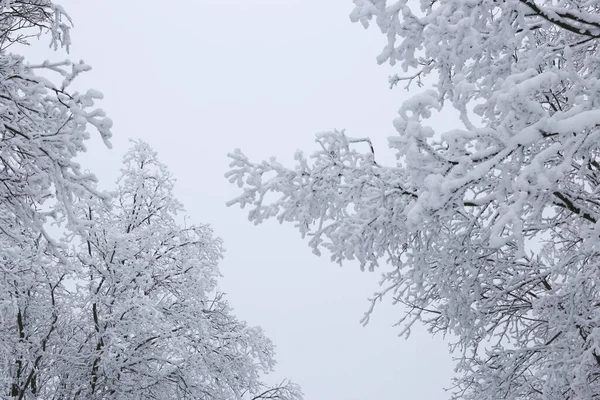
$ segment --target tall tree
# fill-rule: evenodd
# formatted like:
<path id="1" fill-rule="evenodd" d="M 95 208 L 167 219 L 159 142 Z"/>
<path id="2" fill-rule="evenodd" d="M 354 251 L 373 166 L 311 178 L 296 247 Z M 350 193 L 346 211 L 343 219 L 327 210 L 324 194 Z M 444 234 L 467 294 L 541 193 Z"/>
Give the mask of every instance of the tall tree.
<path id="1" fill-rule="evenodd" d="M 317 135 L 318 150 L 309 160 L 300 152 L 292 169 L 273 161 L 254 163 L 239 151 L 233 152 L 229 179 L 243 188 L 243 193 L 229 204 L 250 205 L 249 218 L 257 223 L 272 217 L 294 223 L 316 253 L 327 248 L 335 261 L 357 259 L 362 267 L 373 269 L 384 261 L 383 290 L 375 294 L 372 303 L 386 296 L 403 305 L 404 334 L 419 320 L 433 332 L 449 333 L 458 339 L 452 347 L 459 355 L 454 399 L 590 399 L 600 396 L 600 246 L 600 88 L 598 56 L 600 5 L 597 1 L 461 0 L 422 0 L 418 5 L 404 1 L 356 0 L 351 19 L 367 26 L 373 18 L 389 41 L 377 61 L 399 63 L 407 75 L 390 77 L 390 85 L 423 86 L 431 79 L 436 85 L 404 102 L 394 123 L 399 135 L 388 139 L 399 160 L 396 166 L 378 164 L 368 138 L 354 139 L 339 131 Z M 459 113 L 462 126 L 442 133 L 425 124 L 446 103 Z"/>

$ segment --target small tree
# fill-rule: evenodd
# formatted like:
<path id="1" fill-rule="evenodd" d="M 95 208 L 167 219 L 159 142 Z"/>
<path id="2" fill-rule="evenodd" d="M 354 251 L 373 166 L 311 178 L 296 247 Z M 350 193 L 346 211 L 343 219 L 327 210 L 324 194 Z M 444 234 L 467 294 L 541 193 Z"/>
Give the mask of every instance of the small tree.
<path id="1" fill-rule="evenodd" d="M 454 398 L 469 399 L 591 399 L 600 395 L 600 268 L 600 148 L 598 41 L 600 30 L 598 2 L 505 0 L 501 2 L 481 0 L 420 1 L 420 12 L 404 1 L 356 0 L 351 19 L 367 25 L 374 18 L 389 40 L 378 62 L 399 63 L 407 75 L 391 77 L 392 87 L 402 81 L 423 86 L 426 75 L 438 80 L 434 90 L 427 90 L 404 103 L 394 124 L 399 134 L 388 141 L 400 160 L 395 167 L 378 164 L 371 145 L 365 152 L 356 143 L 370 140 L 350 138 L 340 131 L 317 135 L 318 150 L 310 160 L 298 152 L 294 169 L 275 162 L 251 163 L 240 151 L 233 152 L 229 179 L 243 188 L 243 193 L 228 204 L 250 205 L 249 219 L 257 223 L 272 217 L 295 224 L 317 254 L 324 247 L 336 261 L 358 259 L 362 267 L 376 268 L 383 259 L 387 267 L 382 280 L 383 289 L 374 296 L 373 303 L 387 295 L 404 306 L 404 334 L 419 320 L 433 332 L 449 333 L 458 337 L 452 348 L 460 353 Z M 424 124 L 444 104 L 449 104 L 459 113 L 463 127 L 441 133 Z"/>
<path id="2" fill-rule="evenodd" d="M 212 230 L 206 225 L 182 226 L 175 221 L 182 207 L 172 194 L 174 179 L 146 143 L 138 142 L 124 158 L 125 165 L 112 204 L 104 204 L 95 198 L 81 203 L 77 218 L 87 219 L 93 228 L 85 238 L 78 255 L 81 271 L 81 280 L 87 282 L 80 294 L 79 340 L 82 345 L 83 363 L 65 372 L 61 379 L 70 386 L 69 392 L 87 399 L 172 399 L 197 398 L 220 399 L 264 398 L 288 400 L 301 399 L 301 393 L 295 385 L 287 383 L 270 388 L 260 381 L 261 374 L 269 372 L 274 364 L 272 343 L 265 337 L 260 328 L 249 327 L 234 316 L 223 295 L 217 289 L 218 263 L 222 256 L 221 240 L 213 237 Z"/>

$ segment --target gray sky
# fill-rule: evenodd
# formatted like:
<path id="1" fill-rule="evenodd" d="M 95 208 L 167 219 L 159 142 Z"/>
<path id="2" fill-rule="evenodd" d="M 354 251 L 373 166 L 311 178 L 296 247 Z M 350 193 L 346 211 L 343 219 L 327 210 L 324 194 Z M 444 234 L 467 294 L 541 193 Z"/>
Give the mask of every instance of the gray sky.
<path id="1" fill-rule="evenodd" d="M 282 162 L 291 162 L 295 149 L 315 150 L 314 133 L 325 130 L 345 128 L 349 136 L 370 136 L 375 142 L 377 156 L 393 162 L 393 155 L 387 148 L 386 137 L 395 134 L 391 122 L 407 93 L 399 88 L 389 91 L 386 79 L 393 69 L 376 64 L 375 58 L 386 39 L 375 29 L 366 32 L 360 25 L 349 23 L 352 0 L 301 0 L 97 1 L 59 0 L 75 21 L 71 59 L 83 59 L 95 69 L 80 79 L 79 85 L 97 89 L 106 94 L 102 106 L 114 121 L 114 150 L 106 150 L 95 137 L 83 161 L 101 180 L 101 186 L 108 187 L 114 182 L 130 137 L 149 141 L 178 180 L 176 194 L 185 205 L 192 222 L 210 222 L 227 247 L 221 285 L 240 318 L 262 327 L 277 346 L 276 378 L 289 377 L 302 386 L 306 400 L 445 399 L 449 395 L 441 389 L 449 386 L 454 367 L 441 336 L 433 339 L 420 328 L 408 341 L 396 336 L 398 329 L 390 327 L 401 314 L 400 308 L 381 304 L 370 324 L 364 328 L 358 323 L 368 305 L 365 299 L 376 289 L 379 273 L 361 273 L 356 265 L 336 266 L 325 256 L 316 258 L 294 228 L 273 223 L 253 227 L 242 210 L 224 206 L 238 191 L 222 177 L 228 168 L 227 152 L 239 146 L 252 159 L 259 160 L 275 155 Z M 65 58 L 64 54 L 53 54 L 53 60 Z"/>

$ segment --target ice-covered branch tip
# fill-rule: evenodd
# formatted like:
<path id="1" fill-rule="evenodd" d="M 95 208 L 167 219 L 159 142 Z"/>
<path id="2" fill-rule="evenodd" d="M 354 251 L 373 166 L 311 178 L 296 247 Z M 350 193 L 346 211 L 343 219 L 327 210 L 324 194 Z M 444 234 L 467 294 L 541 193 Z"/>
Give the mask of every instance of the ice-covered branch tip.
<path id="1" fill-rule="evenodd" d="M 61 47 L 69 51 L 71 43 L 70 30 L 73 25 L 73 23 L 70 17 L 63 7 L 48 0 L 23 1 L 19 0 L 3 0 L 0 4 L 0 50 L 4 51 L 13 44 L 30 44 L 29 39 L 33 37 L 38 37 L 45 33 L 50 33 L 50 47 L 56 50 Z"/>

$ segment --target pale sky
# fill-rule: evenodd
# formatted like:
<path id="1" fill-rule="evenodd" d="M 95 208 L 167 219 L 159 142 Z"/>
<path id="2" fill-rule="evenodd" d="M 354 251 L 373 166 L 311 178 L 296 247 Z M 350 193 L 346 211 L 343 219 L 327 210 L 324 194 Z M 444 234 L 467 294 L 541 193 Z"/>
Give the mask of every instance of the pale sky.
<path id="1" fill-rule="evenodd" d="M 454 365 L 442 337 L 431 338 L 423 329 L 417 329 L 408 341 L 397 337 L 398 329 L 391 326 L 402 314 L 400 306 L 381 304 L 367 328 L 358 323 L 368 306 L 366 299 L 376 290 L 379 273 L 360 272 L 357 265 L 336 266 L 325 256 L 317 258 L 293 227 L 271 223 L 256 227 L 249 223 L 243 210 L 225 207 L 225 202 L 235 196 L 238 190 L 223 177 L 228 168 L 227 153 L 238 147 L 256 161 L 273 156 L 288 164 L 297 148 L 310 152 L 315 149 L 314 134 L 322 130 L 346 129 L 348 136 L 370 136 L 375 143 L 377 157 L 393 163 L 393 155 L 387 148 L 387 137 L 395 134 L 391 123 L 407 92 L 400 88 L 389 90 L 386 77 L 396 71 L 388 66 L 378 66 L 375 59 L 386 38 L 375 28 L 368 31 L 349 21 L 352 0 L 254 0 L 88 1 L 59 0 L 74 20 L 71 60 L 84 59 L 94 70 L 79 80 L 79 87 L 98 89 L 106 95 L 102 105 L 114 122 L 114 150 L 106 150 L 97 137 L 89 142 L 89 152 L 81 161 L 100 178 L 102 187 L 112 186 L 131 137 L 148 141 L 177 178 L 176 195 L 184 204 L 191 221 L 211 224 L 228 249 L 220 269 L 224 275 L 221 284 L 239 318 L 262 327 L 277 346 L 277 367 L 272 379 L 289 378 L 302 386 L 306 400 L 426 400 L 447 398 Z M 32 50 L 33 57 L 63 59 L 65 54 L 39 51 L 46 43 L 40 42 Z"/>

